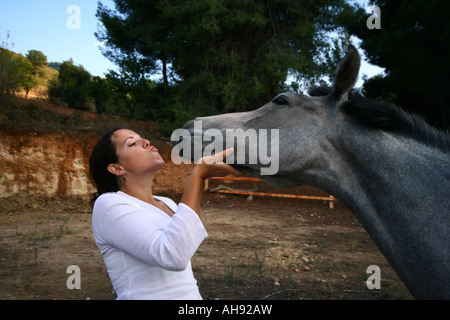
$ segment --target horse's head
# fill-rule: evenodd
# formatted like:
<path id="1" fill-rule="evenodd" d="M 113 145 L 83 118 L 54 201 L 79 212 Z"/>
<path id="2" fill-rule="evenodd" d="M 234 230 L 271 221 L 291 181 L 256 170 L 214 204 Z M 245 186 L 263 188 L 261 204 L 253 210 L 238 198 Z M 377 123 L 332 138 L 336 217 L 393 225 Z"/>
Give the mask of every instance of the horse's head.
<path id="1" fill-rule="evenodd" d="M 355 47 L 351 46 L 337 70 L 333 87 L 330 94 L 315 97 L 287 92 L 277 95 L 272 101 L 253 111 L 238 113 L 232 113 L 194 119 L 185 124 L 183 128 L 175 131 L 172 135 L 172 143 L 176 146 L 173 153 L 182 154 L 191 160 L 231 146 L 235 148 L 233 159 L 226 160 L 241 171 L 258 177 L 272 184 L 288 187 L 308 182 L 308 176 L 322 164 L 326 163 L 325 154 L 330 142 L 327 138 L 339 129 L 339 124 L 336 120 L 337 106 L 346 100 L 348 93 L 356 81 L 360 64 L 360 57 Z M 303 176 L 293 179 L 292 174 L 294 172 L 301 172 Z"/>

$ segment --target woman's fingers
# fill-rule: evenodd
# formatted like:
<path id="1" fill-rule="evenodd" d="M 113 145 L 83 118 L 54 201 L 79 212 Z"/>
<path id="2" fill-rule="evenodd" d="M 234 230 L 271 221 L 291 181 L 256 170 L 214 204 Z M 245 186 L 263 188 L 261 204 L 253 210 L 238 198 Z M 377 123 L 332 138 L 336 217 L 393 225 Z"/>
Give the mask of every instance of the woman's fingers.
<path id="1" fill-rule="evenodd" d="M 231 147 L 221 152 L 217 153 L 216 154 L 201 158 L 197 163 L 203 163 L 209 164 L 220 163 L 234 152 L 234 148 Z"/>
<path id="2" fill-rule="evenodd" d="M 204 178 L 215 176 L 239 176 L 244 175 L 230 165 L 225 163 L 224 160 L 228 157 L 233 154 L 235 148 L 229 148 L 225 150 L 217 153 L 213 155 L 201 158 L 197 163 L 198 169 L 197 167 L 197 172 L 200 172 L 201 176 Z"/>

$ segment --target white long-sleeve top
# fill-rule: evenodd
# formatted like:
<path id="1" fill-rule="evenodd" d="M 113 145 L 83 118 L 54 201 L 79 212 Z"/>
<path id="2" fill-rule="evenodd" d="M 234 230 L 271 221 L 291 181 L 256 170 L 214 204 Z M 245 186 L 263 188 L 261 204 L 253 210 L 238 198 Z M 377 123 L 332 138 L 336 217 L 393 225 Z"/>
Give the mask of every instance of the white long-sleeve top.
<path id="1" fill-rule="evenodd" d="M 207 237 L 207 233 L 198 215 L 186 205 L 181 202 L 178 206 L 170 198 L 154 196 L 164 202 L 175 214 L 171 217 L 157 207 L 133 197 L 123 192 L 119 191 L 100 195 L 93 206 L 92 227 L 95 241 L 101 252 L 110 278 L 118 299 L 132 299 L 173 300 L 178 299 L 191 300 L 202 299 L 192 271 L 190 260 L 203 240 Z"/>

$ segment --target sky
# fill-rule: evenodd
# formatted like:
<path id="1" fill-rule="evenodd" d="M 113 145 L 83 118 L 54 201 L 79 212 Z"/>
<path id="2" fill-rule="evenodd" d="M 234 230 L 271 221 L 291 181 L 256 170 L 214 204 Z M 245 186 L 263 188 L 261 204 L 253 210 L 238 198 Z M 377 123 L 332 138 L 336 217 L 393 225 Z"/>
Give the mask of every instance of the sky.
<path id="1" fill-rule="evenodd" d="M 116 66 L 101 54 L 101 44 L 93 34 L 99 30 L 99 22 L 95 15 L 97 8 L 97 0 L 0 0 L 0 43 L 7 40 L 7 34 L 10 34 L 7 48 L 14 52 L 26 55 L 29 50 L 38 50 L 46 54 L 48 62 L 63 62 L 72 58 L 75 65 L 81 65 L 94 76 L 104 76 L 110 69 L 116 70 Z M 381 73 L 382 69 L 370 65 L 363 61 L 361 71 L 360 80 L 363 74 L 370 76 Z M 114 8 L 114 0 L 101 0 L 101 3 L 110 8 Z M 364 6 L 367 0 L 358 0 Z M 363 82 L 359 80 L 356 86 L 360 86 Z"/>
<path id="2" fill-rule="evenodd" d="M 81 65 L 94 76 L 103 76 L 110 69 L 117 69 L 108 59 L 103 56 L 99 47 L 101 45 L 94 34 L 98 29 L 98 20 L 95 15 L 97 7 L 97 0 L 0 0 L 0 42 L 6 41 L 7 33 L 10 33 L 8 49 L 17 53 L 24 55 L 30 50 L 38 50 L 46 54 L 48 62 L 63 62 L 72 58 L 75 65 Z M 114 8 L 113 0 L 100 0 L 107 7 Z M 80 9 L 75 8 L 72 6 L 76 6 Z"/>

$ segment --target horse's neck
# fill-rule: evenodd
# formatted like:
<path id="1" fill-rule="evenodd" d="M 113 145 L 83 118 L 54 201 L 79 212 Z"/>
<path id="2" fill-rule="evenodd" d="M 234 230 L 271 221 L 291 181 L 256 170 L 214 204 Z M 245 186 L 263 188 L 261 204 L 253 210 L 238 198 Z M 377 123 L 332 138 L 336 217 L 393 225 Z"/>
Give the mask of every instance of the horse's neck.
<path id="1" fill-rule="evenodd" d="M 444 203 L 443 199 L 439 199 L 439 194 L 449 192 L 442 187 L 449 183 L 444 174 L 449 165 L 448 156 L 438 151 L 407 138 L 396 136 L 379 131 L 375 131 L 366 137 L 362 136 L 345 137 L 342 141 L 339 160 L 345 177 L 341 177 L 346 183 L 350 194 L 346 194 L 346 198 L 354 197 L 353 205 L 358 206 L 357 210 L 373 209 L 381 214 L 385 212 L 396 212 L 408 210 L 409 215 L 413 212 L 418 212 L 422 215 L 429 213 L 434 214 L 431 209 L 436 207 L 436 203 Z"/>
<path id="2" fill-rule="evenodd" d="M 322 187 L 347 205 L 375 241 L 380 249 L 409 287 L 417 285 L 417 280 L 425 265 L 431 275 L 438 274 L 440 268 L 449 272 L 450 255 L 448 251 L 450 220 L 448 197 L 450 186 L 448 167 L 448 155 L 405 138 L 398 137 L 375 130 L 367 135 L 343 137 L 337 147 L 329 177 L 322 176 Z M 423 281 L 435 282 L 437 278 L 429 279 L 423 278 Z M 418 286 L 423 290 L 424 284 Z M 416 267 L 410 264 L 417 263 Z M 434 265 L 435 261 L 441 261 Z"/>

